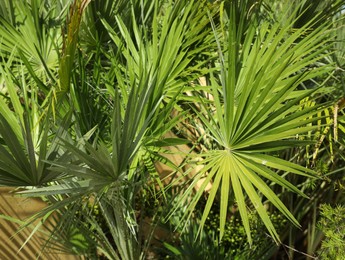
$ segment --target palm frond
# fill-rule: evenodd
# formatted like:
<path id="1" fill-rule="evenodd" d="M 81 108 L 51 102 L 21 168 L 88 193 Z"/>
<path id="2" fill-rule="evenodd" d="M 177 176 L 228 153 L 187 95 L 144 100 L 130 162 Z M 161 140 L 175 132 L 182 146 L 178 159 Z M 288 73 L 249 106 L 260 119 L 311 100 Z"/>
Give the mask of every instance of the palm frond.
<path id="1" fill-rule="evenodd" d="M 262 200 L 263 195 L 295 225 L 299 225 L 295 218 L 262 178 L 266 178 L 286 188 L 304 196 L 298 189 L 282 177 L 274 173 L 271 169 L 302 175 L 312 178 L 316 176 L 312 170 L 283 160 L 269 154 L 257 152 L 258 147 L 264 151 L 266 147 L 281 149 L 299 144 L 295 138 L 318 128 L 311 124 L 319 119 L 318 113 L 326 103 L 312 110 L 302 105 L 306 96 L 316 95 L 317 89 L 310 90 L 310 92 L 299 92 L 298 87 L 304 81 L 329 72 L 332 67 L 318 67 L 309 69 L 316 61 L 325 57 L 324 51 L 331 46 L 327 24 L 310 32 L 315 18 L 301 28 L 291 33 L 289 25 L 281 28 L 279 24 L 270 25 L 264 21 L 258 26 L 253 23 L 248 27 L 242 46 L 237 34 L 243 35 L 236 26 L 236 1 L 230 3 L 229 17 L 226 31 L 224 39 L 215 33 L 219 44 L 220 72 L 210 74 L 213 102 L 203 102 L 201 112 L 196 111 L 208 134 L 218 145 L 218 149 L 212 149 L 202 154 L 204 168 L 194 176 L 194 180 L 186 191 L 186 194 L 192 193 L 197 181 L 204 176 L 205 180 L 192 199 L 185 216 L 191 215 L 207 184 L 212 184 L 199 228 L 202 229 L 215 198 L 219 193 L 220 199 L 220 238 L 223 234 L 228 212 L 229 199 L 237 204 L 249 242 L 251 242 L 246 196 L 254 207 L 273 239 L 278 242 L 279 237 L 268 215 Z M 224 42 L 226 51 L 222 51 L 220 42 Z M 185 195 L 180 199 L 182 203 L 189 197 Z M 232 188 L 234 197 L 230 196 L 229 189 Z"/>

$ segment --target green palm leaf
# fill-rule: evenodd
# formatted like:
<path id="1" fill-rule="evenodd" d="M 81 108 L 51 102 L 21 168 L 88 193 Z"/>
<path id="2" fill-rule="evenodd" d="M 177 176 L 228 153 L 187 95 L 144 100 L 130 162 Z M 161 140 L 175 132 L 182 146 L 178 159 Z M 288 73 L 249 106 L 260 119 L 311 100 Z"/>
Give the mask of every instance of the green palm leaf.
<path id="1" fill-rule="evenodd" d="M 211 183 L 212 185 L 200 224 L 202 230 L 216 195 L 220 194 L 220 237 L 223 237 L 228 208 L 228 201 L 236 201 L 250 244 L 251 240 L 246 196 L 259 215 L 273 239 L 278 242 L 279 236 L 270 219 L 262 199 L 262 194 L 283 214 L 295 225 L 299 226 L 298 222 L 263 178 L 282 186 L 305 197 L 303 193 L 272 169 L 315 178 L 314 171 L 273 156 L 266 152 L 297 146 L 302 144 L 296 137 L 317 129 L 311 124 L 320 118 L 318 114 L 323 105 L 309 109 L 304 104 L 306 97 L 316 96 L 317 89 L 306 91 L 299 91 L 298 86 L 306 80 L 329 72 L 330 67 L 319 67 L 309 68 L 318 60 L 324 57 L 323 52 L 329 47 L 330 37 L 327 33 L 327 24 L 315 30 L 310 30 L 313 20 L 298 30 L 289 31 L 290 25 L 281 28 L 279 24 L 271 25 L 265 22 L 257 25 L 258 21 L 252 21 L 241 44 L 237 33 L 242 33 L 237 25 L 236 8 L 235 1 L 230 4 L 229 17 L 227 21 L 228 31 L 221 28 L 225 35 L 224 39 L 214 31 L 219 44 L 220 74 L 212 73 L 210 79 L 214 102 L 203 102 L 201 111 L 195 111 L 212 141 L 218 144 L 219 149 L 206 151 L 202 155 L 204 168 L 193 177 L 194 180 L 181 198 L 181 203 L 185 203 L 196 184 L 202 177 L 206 177 L 189 204 L 185 217 L 191 215 L 207 184 Z M 229 189 L 233 190 L 234 198 L 230 196 Z M 224 41 L 225 51 L 220 48 Z"/>

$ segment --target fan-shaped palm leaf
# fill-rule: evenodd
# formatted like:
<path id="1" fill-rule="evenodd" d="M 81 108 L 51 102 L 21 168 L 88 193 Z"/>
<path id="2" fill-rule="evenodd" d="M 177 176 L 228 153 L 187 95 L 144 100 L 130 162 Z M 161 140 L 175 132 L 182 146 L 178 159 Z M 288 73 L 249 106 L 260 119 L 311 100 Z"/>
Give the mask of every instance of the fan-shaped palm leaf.
<path id="1" fill-rule="evenodd" d="M 207 184 L 212 183 L 200 225 L 200 229 L 204 225 L 214 200 L 218 193 L 220 194 L 220 236 L 224 235 L 224 228 L 228 212 L 229 200 L 237 205 L 249 240 L 251 242 L 249 222 L 247 211 L 247 197 L 261 218 L 269 233 L 275 241 L 279 241 L 279 237 L 273 226 L 261 197 L 264 196 L 295 225 L 299 225 L 295 218 L 263 179 L 267 179 L 289 190 L 304 196 L 299 190 L 274 171 L 274 169 L 314 178 L 314 172 L 306 168 L 278 158 L 268 152 L 309 143 L 296 139 L 296 135 L 302 135 L 317 128 L 311 124 L 316 120 L 320 107 L 307 108 L 303 106 L 304 98 L 312 96 L 317 89 L 302 91 L 297 89 L 300 83 L 328 72 L 331 67 L 310 67 L 323 57 L 324 50 L 329 47 L 329 38 L 326 25 L 310 32 L 311 21 L 300 29 L 290 32 L 290 25 L 280 28 L 279 24 L 270 25 L 263 21 L 258 27 L 253 21 L 245 33 L 243 45 L 238 41 L 235 6 L 235 0 L 231 5 L 228 21 L 228 29 L 223 38 L 215 33 L 219 45 L 220 75 L 210 74 L 210 80 L 214 102 L 203 102 L 201 111 L 196 111 L 210 138 L 218 144 L 218 149 L 209 150 L 200 155 L 203 159 L 204 168 L 194 176 L 193 181 L 181 198 L 181 204 L 186 201 L 199 180 L 205 176 L 203 184 L 192 198 L 185 216 L 191 215 Z M 227 51 L 220 50 L 223 43 Z"/>

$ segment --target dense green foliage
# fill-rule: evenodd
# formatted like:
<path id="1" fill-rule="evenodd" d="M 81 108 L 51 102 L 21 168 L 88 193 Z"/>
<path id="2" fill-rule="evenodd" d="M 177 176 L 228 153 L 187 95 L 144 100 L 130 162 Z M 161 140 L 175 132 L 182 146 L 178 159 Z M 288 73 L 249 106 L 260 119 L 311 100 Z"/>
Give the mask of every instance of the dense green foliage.
<path id="1" fill-rule="evenodd" d="M 341 259 L 345 252 L 345 247 L 343 242 L 345 238 L 344 236 L 345 232 L 344 227 L 345 229 L 345 210 L 343 206 L 339 206 L 335 208 L 333 208 L 326 204 L 321 205 L 321 219 L 318 224 L 320 228 L 325 234 L 325 238 L 323 242 L 319 251 L 319 256 L 323 259 Z"/>
<path id="2" fill-rule="evenodd" d="M 321 1 L 225 0 L 219 1 L 197 0 L 15 0 L 1 0 L 0 8 L 0 185 L 20 188 L 16 192 L 19 196 L 40 197 L 47 203 L 47 207 L 30 218 L 23 227 L 51 234 L 41 249 L 52 248 L 92 259 L 155 259 L 169 257 L 180 259 L 269 259 L 273 257 L 296 259 L 320 256 L 333 257 L 335 248 L 345 242 L 330 240 L 338 235 L 335 224 L 345 212 L 322 206 L 320 219 L 320 204 L 344 205 L 345 135 L 345 30 L 343 1 L 333 0 Z M 320 231 L 315 224 L 320 220 Z"/>

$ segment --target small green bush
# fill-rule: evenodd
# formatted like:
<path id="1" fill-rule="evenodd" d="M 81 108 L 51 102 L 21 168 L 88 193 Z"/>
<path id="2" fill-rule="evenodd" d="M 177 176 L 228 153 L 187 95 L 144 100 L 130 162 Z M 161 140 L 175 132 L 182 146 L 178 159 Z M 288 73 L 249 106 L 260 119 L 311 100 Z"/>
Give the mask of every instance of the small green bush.
<path id="1" fill-rule="evenodd" d="M 323 204 L 320 208 L 321 212 L 321 219 L 318 224 L 319 228 L 321 229 L 325 236 L 324 240 L 322 242 L 320 250 L 318 252 L 320 259 L 327 260 L 340 260 L 344 259 L 345 253 L 345 207 L 341 205 L 336 206 L 334 208 L 327 204 Z"/>

